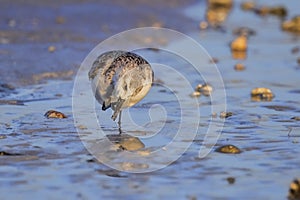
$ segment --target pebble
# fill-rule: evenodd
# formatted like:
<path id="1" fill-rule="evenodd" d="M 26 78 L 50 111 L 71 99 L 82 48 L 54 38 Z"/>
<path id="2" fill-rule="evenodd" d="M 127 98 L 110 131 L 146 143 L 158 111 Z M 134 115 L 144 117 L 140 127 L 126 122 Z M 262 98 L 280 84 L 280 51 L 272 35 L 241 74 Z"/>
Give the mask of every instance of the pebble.
<path id="1" fill-rule="evenodd" d="M 220 113 L 220 118 L 227 118 L 233 115 L 233 113 L 231 112 L 226 112 L 224 111 Z"/>
<path id="2" fill-rule="evenodd" d="M 267 88 L 253 88 L 251 92 L 251 96 L 253 101 L 263 101 L 261 100 L 267 101 L 271 101 L 274 97 L 274 96 L 271 90 Z"/>
<path id="3" fill-rule="evenodd" d="M 8 26 L 11 27 L 15 27 L 16 25 L 16 20 L 14 19 L 10 19 L 8 22 Z"/>
<path id="4" fill-rule="evenodd" d="M 287 14 L 287 9 L 285 7 L 281 6 L 267 7 L 269 6 L 260 6 L 262 7 L 258 7 L 254 9 L 254 11 L 255 13 L 260 15 L 263 16 L 270 15 L 274 15 L 280 17 L 285 17 Z"/>
<path id="5" fill-rule="evenodd" d="M 4 135 L 0 135 L 0 139 L 4 139 L 8 137 Z"/>
<path id="6" fill-rule="evenodd" d="M 152 27 L 158 28 L 162 28 L 163 27 L 163 23 L 161 22 L 154 22 L 152 25 Z"/>
<path id="7" fill-rule="evenodd" d="M 234 184 L 235 182 L 235 178 L 233 177 L 229 177 L 226 179 L 229 184 Z"/>
<path id="8" fill-rule="evenodd" d="M 24 102 L 20 100 L 4 100 L 0 99 L 0 106 L 1 104 L 8 105 L 24 105 Z"/>
<path id="9" fill-rule="evenodd" d="M 219 147 L 214 151 L 221 153 L 236 154 L 238 154 L 242 152 L 239 148 L 233 145 L 225 145 L 220 147 Z"/>
<path id="10" fill-rule="evenodd" d="M 281 26 L 282 30 L 291 32 L 296 33 L 300 33 L 300 15 L 294 17 L 290 20 L 287 20 L 283 22 L 282 22 Z"/>
<path id="11" fill-rule="evenodd" d="M 48 52 L 53 53 L 56 49 L 56 47 L 54 46 L 49 46 L 48 48 Z"/>
<path id="12" fill-rule="evenodd" d="M 79 125 L 77 128 L 81 130 L 87 130 L 88 128 L 84 125 Z"/>
<path id="13" fill-rule="evenodd" d="M 300 56 L 297 60 L 297 62 L 300 66 Z"/>
<path id="14" fill-rule="evenodd" d="M 219 62 L 218 58 L 212 57 L 214 58 L 211 58 L 209 62 L 212 63 L 218 63 Z"/>
<path id="15" fill-rule="evenodd" d="M 5 83 L 0 83 L 0 90 L 2 88 L 10 90 L 14 90 L 15 88 L 13 85 Z"/>
<path id="16" fill-rule="evenodd" d="M 22 154 L 15 153 L 11 153 L 4 151 L 0 151 L 0 156 L 17 156 Z"/>
<path id="17" fill-rule="evenodd" d="M 45 117 L 50 118 L 59 118 L 59 119 L 63 118 L 67 118 L 68 117 L 64 114 L 58 111 L 52 110 L 47 111 L 44 115 Z"/>
<path id="18" fill-rule="evenodd" d="M 214 28 L 220 28 L 223 22 L 226 20 L 229 13 L 231 9 L 230 7 L 215 7 L 209 6 L 206 11 L 205 13 L 205 17 L 209 25 Z"/>
<path id="19" fill-rule="evenodd" d="M 208 23 L 205 21 L 201 21 L 199 24 L 200 29 L 203 30 L 207 29 L 208 27 Z"/>
<path id="20" fill-rule="evenodd" d="M 201 93 L 197 91 L 195 91 L 191 94 L 189 95 L 192 97 L 200 97 L 201 95 Z"/>
<path id="21" fill-rule="evenodd" d="M 270 8 L 269 9 L 269 14 L 278 16 L 279 17 L 285 17 L 288 13 L 287 9 L 283 6 L 275 6 Z"/>
<path id="22" fill-rule="evenodd" d="M 241 71 L 245 70 L 245 68 L 244 64 L 240 63 L 237 63 L 234 67 L 235 70 L 237 71 Z"/>
<path id="23" fill-rule="evenodd" d="M 231 46 L 231 50 L 234 51 L 246 51 L 247 49 L 247 37 L 243 35 L 242 35 L 238 37 L 232 41 Z"/>
<path id="24" fill-rule="evenodd" d="M 65 18 L 61 16 L 57 16 L 55 19 L 55 22 L 58 24 L 64 24 L 66 22 Z"/>
<path id="25" fill-rule="evenodd" d="M 296 116 L 294 117 L 290 118 L 297 121 L 300 121 L 300 116 Z"/>
<path id="26" fill-rule="evenodd" d="M 209 96 L 213 90 L 213 87 L 212 86 L 208 84 L 205 84 L 201 85 L 203 84 L 198 84 L 196 88 L 195 87 L 195 92 L 198 92 L 206 96 Z"/>
<path id="27" fill-rule="evenodd" d="M 287 9 L 283 6 L 280 5 L 276 6 L 257 6 L 253 1 L 249 1 L 241 4 L 241 9 L 245 11 L 252 11 L 257 14 L 261 16 L 272 15 L 274 15 L 280 17 L 285 17 L 288 13 Z"/>
<path id="28" fill-rule="evenodd" d="M 293 47 L 291 50 L 291 53 L 294 54 L 298 53 L 299 51 L 300 53 L 300 47 L 296 46 L 297 47 Z"/>
<path id="29" fill-rule="evenodd" d="M 238 36 L 242 35 L 247 36 L 247 37 L 256 35 L 256 31 L 250 28 L 246 27 L 241 27 L 237 28 L 233 30 L 233 34 Z"/>
<path id="30" fill-rule="evenodd" d="M 220 7 L 227 8 L 232 6 L 233 2 L 233 0 L 208 0 L 208 6 L 213 7 Z"/>
<path id="31" fill-rule="evenodd" d="M 241 9 L 246 11 L 253 10 L 254 10 L 255 6 L 256 6 L 255 3 L 256 2 L 250 1 L 245 1 L 247 2 L 243 2 L 241 5 Z"/>
<path id="32" fill-rule="evenodd" d="M 213 112 L 211 116 L 213 117 L 211 118 L 217 118 L 217 113 L 215 112 Z"/>
<path id="33" fill-rule="evenodd" d="M 291 200 L 299 200 L 300 198 L 300 179 L 295 179 L 290 185 L 289 190 L 288 199 Z"/>

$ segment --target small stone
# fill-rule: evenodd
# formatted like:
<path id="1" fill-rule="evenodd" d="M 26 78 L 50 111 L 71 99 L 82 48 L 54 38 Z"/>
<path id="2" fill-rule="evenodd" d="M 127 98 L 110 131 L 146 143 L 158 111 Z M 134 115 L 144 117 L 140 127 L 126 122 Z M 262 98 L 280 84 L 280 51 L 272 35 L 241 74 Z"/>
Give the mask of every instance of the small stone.
<path id="1" fill-rule="evenodd" d="M 300 198 L 300 179 L 295 179 L 290 185 L 289 190 L 288 199 L 291 200 L 299 200 Z"/>
<path id="2" fill-rule="evenodd" d="M 233 145 L 226 145 L 219 147 L 214 151 L 221 153 L 236 154 L 242 153 L 241 152 L 241 150 L 237 147 Z"/>
<path id="3" fill-rule="evenodd" d="M 0 83 L 0 92 L 2 92 L 8 90 L 13 90 L 16 88 L 14 86 L 6 83 Z"/>
<path id="4" fill-rule="evenodd" d="M 246 11 L 253 10 L 254 10 L 255 6 L 255 2 L 251 1 L 246 1 L 248 2 L 243 2 L 241 5 L 241 9 Z"/>
<path id="5" fill-rule="evenodd" d="M 11 41 L 7 38 L 1 37 L 0 40 L 0 44 L 9 44 L 10 42 Z"/>
<path id="6" fill-rule="evenodd" d="M 206 96 L 210 96 L 211 92 L 213 91 L 213 87 L 212 86 L 208 84 L 205 84 L 201 85 L 203 84 L 198 84 L 196 88 L 195 87 L 195 92 L 199 92 L 204 95 Z"/>
<path id="7" fill-rule="evenodd" d="M 233 115 L 233 113 L 231 112 L 226 112 L 224 111 L 220 113 L 220 118 L 227 118 Z"/>
<path id="8" fill-rule="evenodd" d="M 59 118 L 59 119 L 63 118 L 67 118 L 68 117 L 64 114 L 60 112 L 54 110 L 51 110 L 47 111 L 44 115 L 45 117 L 50 118 Z"/>
<path id="9" fill-rule="evenodd" d="M 240 36 L 236 38 L 236 39 L 232 41 L 231 46 L 231 50 L 234 51 L 246 51 L 247 49 L 247 37 L 243 35 Z"/>
<path id="10" fill-rule="evenodd" d="M 4 139 L 8 137 L 4 135 L 0 135 L 0 139 Z"/>
<path id="11" fill-rule="evenodd" d="M 217 117 L 217 113 L 215 112 L 213 112 L 211 116 L 213 117 L 211 118 L 216 118 Z"/>
<path id="12" fill-rule="evenodd" d="M 246 27 L 240 27 L 233 30 L 233 32 L 234 35 L 240 36 L 242 35 L 247 36 L 247 37 L 256 35 L 256 31 L 250 28 Z"/>
<path id="13" fill-rule="evenodd" d="M 86 130 L 87 128 L 87 127 L 83 125 L 79 125 L 77 128 L 82 130 Z"/>
<path id="14" fill-rule="evenodd" d="M 300 52 L 300 47 L 296 46 L 297 47 L 292 48 L 291 52 L 292 54 L 296 54 L 296 53 Z"/>
<path id="15" fill-rule="evenodd" d="M 97 162 L 95 161 L 97 160 L 93 158 L 91 159 L 86 160 L 86 162 L 91 163 Z"/>
<path id="16" fill-rule="evenodd" d="M 62 97 L 63 95 L 59 93 L 55 94 L 56 97 Z"/>
<path id="17" fill-rule="evenodd" d="M 48 49 L 48 51 L 52 53 L 53 52 L 57 49 L 56 48 L 55 46 L 49 46 Z"/>
<path id="18" fill-rule="evenodd" d="M 210 63 L 218 63 L 219 62 L 218 58 L 213 57 L 213 58 L 210 59 Z"/>
<path id="19" fill-rule="evenodd" d="M 0 151 L 0 156 L 18 156 L 22 154 L 15 153 L 11 153 L 4 151 Z"/>
<path id="20" fill-rule="evenodd" d="M 152 27 L 158 28 L 162 28 L 163 27 L 163 23 L 161 22 L 154 22 L 152 25 Z"/>
<path id="21" fill-rule="evenodd" d="M 201 21 L 199 25 L 200 29 L 203 30 L 208 28 L 208 23 L 205 21 Z"/>
<path id="22" fill-rule="evenodd" d="M 24 102 L 20 100 L 1 100 L 0 98 L 0 106 L 2 104 L 6 105 L 4 104 L 11 105 L 24 105 Z"/>
<path id="23" fill-rule="evenodd" d="M 217 8 L 221 7 L 226 8 L 230 7 L 229 8 L 232 6 L 233 2 L 233 0 L 208 0 L 208 6 L 210 7 Z"/>
<path id="24" fill-rule="evenodd" d="M 257 14 L 263 16 L 270 15 L 274 15 L 280 17 L 284 17 L 286 16 L 288 12 L 286 8 L 283 6 L 256 6 L 254 2 L 245 2 L 241 4 L 241 9 L 245 10 L 246 11 L 252 11 Z"/>
<path id="25" fill-rule="evenodd" d="M 15 27 L 16 25 L 16 20 L 14 19 L 10 19 L 8 22 L 8 26 L 11 27 Z"/>
<path id="26" fill-rule="evenodd" d="M 217 7 L 209 5 L 205 13 L 205 18 L 209 25 L 213 28 L 220 29 L 222 25 L 222 23 L 226 20 L 229 13 L 231 9 L 230 7 Z"/>
<path id="27" fill-rule="evenodd" d="M 266 6 L 262 6 L 260 7 L 254 8 L 254 12 L 259 15 L 264 16 L 268 15 L 270 11 L 270 8 Z"/>
<path id="28" fill-rule="evenodd" d="M 269 10 L 269 14 L 278 16 L 279 17 L 284 17 L 286 16 L 288 12 L 286 8 L 283 6 L 273 6 L 275 7 L 271 7 Z"/>
<path id="29" fill-rule="evenodd" d="M 201 96 L 201 93 L 197 91 L 195 91 L 191 94 L 189 95 L 192 97 L 197 97 Z"/>
<path id="30" fill-rule="evenodd" d="M 188 200 L 197 200 L 197 197 L 193 195 L 188 195 L 186 196 Z"/>
<path id="31" fill-rule="evenodd" d="M 58 24 L 64 24 L 66 22 L 65 18 L 61 16 L 57 16 L 55 19 L 55 22 Z"/>
<path id="32" fill-rule="evenodd" d="M 251 96 L 253 101 L 271 101 L 274 97 L 274 96 L 271 90 L 267 88 L 254 88 L 251 92 Z"/>
<path id="33" fill-rule="evenodd" d="M 297 121 L 300 121 L 300 116 L 296 116 L 294 117 L 290 118 Z"/>
<path id="34" fill-rule="evenodd" d="M 233 177 L 229 177 L 226 179 L 229 184 L 234 184 L 235 182 L 235 178 Z"/>
<path id="35" fill-rule="evenodd" d="M 241 71 L 245 70 L 245 68 L 244 64 L 240 63 L 237 63 L 234 67 L 235 70 L 237 71 Z"/>
<path id="36" fill-rule="evenodd" d="M 300 56 L 297 60 L 297 62 L 300 66 Z"/>
<path id="37" fill-rule="evenodd" d="M 291 32 L 296 33 L 300 33 L 300 15 L 294 17 L 290 20 L 289 20 L 282 22 L 281 26 L 282 30 Z"/>

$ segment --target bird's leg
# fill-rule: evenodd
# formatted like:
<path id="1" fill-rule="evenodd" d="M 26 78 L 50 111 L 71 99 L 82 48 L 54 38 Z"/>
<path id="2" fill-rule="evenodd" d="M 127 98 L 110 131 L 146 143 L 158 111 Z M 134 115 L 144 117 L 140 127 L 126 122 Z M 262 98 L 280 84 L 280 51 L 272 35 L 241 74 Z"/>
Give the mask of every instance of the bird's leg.
<path id="1" fill-rule="evenodd" d="M 121 110 L 122 106 L 125 101 L 126 100 L 124 100 L 120 98 L 119 98 L 116 104 L 115 105 L 114 112 L 111 118 L 115 121 L 118 115 L 119 115 L 119 121 L 118 123 L 119 127 L 119 131 L 121 134 Z"/>
<path id="2" fill-rule="evenodd" d="M 115 121 L 121 110 L 123 104 L 125 100 L 124 100 L 120 98 L 119 98 L 115 105 L 114 112 L 111 118 Z"/>
<path id="3" fill-rule="evenodd" d="M 121 119 L 122 111 L 120 111 L 119 116 L 118 127 L 119 125 L 119 134 L 123 133 L 122 132 L 121 127 Z"/>

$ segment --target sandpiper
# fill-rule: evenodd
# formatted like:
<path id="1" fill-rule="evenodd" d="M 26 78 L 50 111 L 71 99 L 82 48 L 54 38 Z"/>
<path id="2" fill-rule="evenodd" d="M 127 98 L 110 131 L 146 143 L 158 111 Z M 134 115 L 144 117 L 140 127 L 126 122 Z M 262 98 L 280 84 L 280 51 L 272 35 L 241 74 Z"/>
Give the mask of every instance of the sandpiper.
<path id="1" fill-rule="evenodd" d="M 121 117 L 122 109 L 130 107 L 134 105 L 144 98 L 149 91 L 152 85 L 154 76 L 153 71 L 149 63 L 142 57 L 132 52 L 118 50 L 103 53 L 95 60 L 88 74 L 89 78 L 92 82 L 92 88 L 96 99 L 102 106 L 103 111 L 111 107 L 114 112 L 111 118 L 115 121 L 118 115 L 119 117 L 118 126 L 121 134 Z"/>

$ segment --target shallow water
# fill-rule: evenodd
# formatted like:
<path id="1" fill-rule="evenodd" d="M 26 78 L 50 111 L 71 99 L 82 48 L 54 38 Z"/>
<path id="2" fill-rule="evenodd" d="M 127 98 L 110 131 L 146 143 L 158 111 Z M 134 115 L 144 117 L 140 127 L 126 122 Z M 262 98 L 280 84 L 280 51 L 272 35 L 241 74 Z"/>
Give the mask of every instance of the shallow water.
<path id="1" fill-rule="evenodd" d="M 218 58 L 218 66 L 226 87 L 227 111 L 233 112 L 233 116 L 226 118 L 222 132 L 214 149 L 222 145 L 231 144 L 241 148 L 242 154 L 223 154 L 213 151 L 202 160 L 198 156 L 209 122 L 213 121 L 222 128 L 222 118 L 211 118 L 210 98 L 202 96 L 198 99 L 199 108 L 201 117 L 198 133 L 188 150 L 175 162 L 163 169 L 148 173 L 136 174 L 114 170 L 98 162 L 85 148 L 78 134 L 73 121 L 72 104 L 73 80 L 51 81 L 45 84 L 18 89 L 15 94 L 5 97 L 6 100 L 15 99 L 19 100 L 25 105 L 1 105 L 0 143 L 1 151 L 13 154 L 0 157 L 0 194 L 7 199 L 27 199 L 37 198 L 58 199 L 62 196 L 66 199 L 97 199 L 101 198 L 154 199 L 162 198 L 191 199 L 195 197 L 201 199 L 286 199 L 289 183 L 299 175 L 300 158 L 299 153 L 300 122 L 291 118 L 300 115 L 299 70 L 296 59 L 299 54 L 291 55 L 291 49 L 299 45 L 300 37 L 280 31 L 279 27 L 280 21 L 275 17 L 262 18 L 250 13 L 242 13 L 237 3 L 224 25 L 226 32 L 211 29 L 199 32 L 192 32 L 188 34 L 206 48 L 212 57 Z M 129 110 L 133 121 L 125 119 L 128 113 L 124 113 L 123 131 L 127 134 L 138 135 L 145 147 L 137 151 L 154 151 L 172 140 L 180 122 L 180 109 L 173 91 L 156 83 L 145 99 Z M 145 50 L 138 52 L 152 62 L 161 63 L 171 66 L 189 78 L 190 84 L 194 87 L 204 80 L 190 68 L 185 61 L 166 52 Z M 231 30 L 244 24 L 255 29 L 256 35 L 250 38 L 247 59 L 239 61 L 232 59 L 228 44 L 233 38 Z M 118 164 L 126 171 L 136 171 L 158 166 L 165 162 L 159 157 L 146 159 L 147 165 L 133 157 L 132 165 L 121 165 L 128 155 L 113 150 L 105 151 L 103 155 L 114 164 Z M 182 85 L 177 86 L 174 77 L 166 76 L 158 66 L 155 68 L 157 76 L 166 85 L 174 86 L 177 93 L 185 92 L 187 98 L 185 100 L 192 105 L 195 99 L 188 97 L 193 88 L 187 89 Z M 255 87 L 268 87 L 274 92 L 275 98 L 269 102 L 251 102 L 250 91 Z M 108 134 L 118 134 L 117 124 L 110 120 L 111 111 L 104 112 L 97 112 L 100 127 Z M 201 2 L 186 10 L 186 15 L 202 21 L 205 8 L 205 3 Z M 69 117 L 65 119 L 47 119 L 42 115 L 49 109 L 59 110 Z M 140 127 L 150 122 L 151 115 L 145 115 L 153 105 L 153 126 L 147 129 Z M 247 68 L 243 71 L 235 71 L 233 65 L 241 61 Z M 293 14 L 298 3 L 296 1 L 287 3 L 289 11 Z M 191 141 L 181 138 L 177 146 L 179 150 Z M 193 119 L 183 126 L 188 135 L 190 126 L 194 125 Z M 152 133 L 157 132 L 156 128 L 163 126 L 160 133 L 152 137 Z M 235 182 L 230 184 L 227 178 L 234 178 Z M 209 66 L 209 60 L 202 61 Z M 95 103 L 96 109 L 101 107 Z M 166 119 L 168 123 L 161 123 Z"/>

